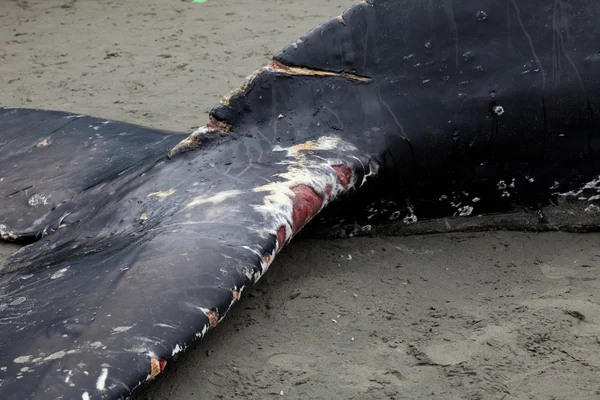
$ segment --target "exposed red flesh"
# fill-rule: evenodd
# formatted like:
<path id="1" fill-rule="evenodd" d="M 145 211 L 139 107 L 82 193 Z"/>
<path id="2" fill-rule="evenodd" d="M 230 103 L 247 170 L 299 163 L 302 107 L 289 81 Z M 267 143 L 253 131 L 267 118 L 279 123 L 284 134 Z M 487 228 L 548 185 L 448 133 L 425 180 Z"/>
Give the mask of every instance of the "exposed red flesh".
<path id="1" fill-rule="evenodd" d="M 301 184 L 293 187 L 291 189 L 295 194 L 293 201 L 293 233 L 295 234 L 314 216 L 318 213 L 322 206 L 324 200 L 322 196 L 309 186 Z"/>
<path id="2" fill-rule="evenodd" d="M 286 227 L 284 226 L 280 226 L 277 231 L 277 238 L 278 248 L 280 249 L 284 246 L 286 238 Z"/>
<path id="3" fill-rule="evenodd" d="M 351 168 L 344 164 L 335 164 L 337 165 L 332 165 L 332 167 L 335 171 L 337 176 L 338 181 L 342 187 L 346 188 L 350 183 L 351 182 L 353 173 Z"/>

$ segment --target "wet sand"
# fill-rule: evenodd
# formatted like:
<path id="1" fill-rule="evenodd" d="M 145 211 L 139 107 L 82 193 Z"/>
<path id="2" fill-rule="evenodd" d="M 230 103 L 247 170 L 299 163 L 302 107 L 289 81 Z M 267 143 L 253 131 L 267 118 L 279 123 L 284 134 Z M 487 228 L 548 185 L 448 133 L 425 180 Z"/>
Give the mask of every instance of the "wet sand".
<path id="1" fill-rule="evenodd" d="M 487 233 L 297 241 L 282 253 L 265 277 L 201 344 L 168 366 L 166 373 L 135 398 L 144 399 L 284 398 L 297 399 L 600 399 L 600 281 L 599 234 L 491 232 Z M 59 109 L 185 132 L 205 123 L 207 111 L 254 70 L 265 64 L 271 55 L 319 23 L 342 12 L 354 1 L 212 0 L 200 4 L 171 0 L 78 0 L 8 0 L 0 3 L 0 105 Z M 16 248 L 2 245 L 0 255 L 4 257 Z"/>

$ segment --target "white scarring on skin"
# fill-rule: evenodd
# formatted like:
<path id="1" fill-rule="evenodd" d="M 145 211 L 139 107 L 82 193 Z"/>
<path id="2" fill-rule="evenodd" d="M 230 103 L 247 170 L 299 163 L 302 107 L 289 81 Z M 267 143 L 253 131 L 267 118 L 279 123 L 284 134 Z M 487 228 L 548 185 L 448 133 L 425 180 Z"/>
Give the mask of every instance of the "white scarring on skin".
<path id="1" fill-rule="evenodd" d="M 316 150 L 337 150 L 343 152 L 348 152 L 355 151 L 356 147 L 346 142 L 342 141 L 339 137 L 333 136 L 323 136 L 325 137 L 320 137 L 315 141 L 309 141 L 285 148 L 278 145 L 273 148 L 273 151 L 279 152 L 283 151 L 287 152 L 287 157 L 301 158 L 305 157 L 304 151 L 311 150 L 315 151 Z"/>
<path id="2" fill-rule="evenodd" d="M 352 165 L 339 159 L 326 159 L 319 157 L 308 157 L 307 151 L 334 150 L 346 153 L 357 151 L 356 147 L 335 136 L 329 136 L 285 148 L 278 146 L 274 147 L 273 151 L 285 151 L 288 157 L 296 160 L 285 160 L 279 164 L 288 166 L 287 171 L 274 175 L 284 180 L 247 190 L 227 190 L 208 197 L 197 196 L 187 205 L 186 209 L 207 203 L 218 204 L 228 199 L 247 193 L 270 192 L 264 197 L 263 204 L 253 206 L 268 222 L 262 225 L 267 227 L 260 230 L 263 236 L 273 235 L 276 237 L 280 227 L 285 227 L 285 234 L 284 243 L 277 242 L 276 248 L 269 254 L 263 254 L 262 248 L 254 249 L 248 246 L 241 246 L 259 257 L 261 269 L 253 272 L 253 281 L 257 282 L 264 274 L 272 263 L 277 253 L 293 234 L 293 200 L 296 195 L 292 188 L 303 185 L 312 189 L 324 199 L 320 210 L 341 193 L 351 190 L 356 186 L 356 178 L 353 173 L 347 186 L 343 187 L 339 181 L 333 165 L 344 165 L 352 169 Z M 373 162 L 369 165 L 370 169 L 367 175 L 363 162 L 357 156 L 352 156 L 363 167 L 365 177 L 361 183 L 361 187 L 368 177 L 377 175 L 378 165 Z M 195 335 L 199 338 L 203 337 L 210 327 L 207 323 L 202 330 Z M 221 321 L 227 312 L 218 317 L 217 323 Z M 180 350 L 178 344 L 173 351 L 173 355 Z M 208 315 L 209 310 L 197 307 Z M 229 309 L 235 302 L 235 298 L 231 303 Z M 332 190 L 327 195 L 327 188 Z"/>
<path id="3" fill-rule="evenodd" d="M 50 279 L 52 279 L 52 280 L 60 278 L 64 276 L 67 271 L 68 271 L 69 267 L 65 267 L 67 268 L 63 268 L 51 275 Z"/>
<path id="4" fill-rule="evenodd" d="M 161 323 L 157 323 L 155 324 L 154 325 L 154 326 L 163 327 L 163 328 L 178 329 L 178 328 L 172 325 Z"/>
<path id="5" fill-rule="evenodd" d="M 196 333 L 196 337 L 198 338 L 202 338 L 208 331 L 210 327 L 209 324 L 205 324 L 203 328 L 200 332 Z"/>
<path id="6" fill-rule="evenodd" d="M 294 161 L 287 161 L 283 163 L 289 165 L 287 171 L 276 175 L 284 180 L 270 183 L 254 190 L 255 192 L 268 191 L 269 195 L 265 196 L 263 204 L 253 207 L 266 218 L 274 220 L 274 224 L 267 230 L 271 234 L 275 234 L 280 226 L 286 226 L 286 240 L 291 237 L 292 231 L 291 223 L 293 219 L 293 200 L 295 196 L 292 188 L 304 184 L 323 196 L 323 207 L 340 194 L 353 188 L 356 183 L 353 178 L 345 189 L 339 182 L 336 171 L 331 166 L 336 165 L 345 165 L 352 168 L 348 163 L 341 160 L 331 159 L 318 161 L 313 158 L 308 159 L 306 154 L 299 151 L 304 150 L 338 150 L 346 153 L 356 151 L 355 147 L 337 137 L 322 137 L 315 141 L 309 142 L 287 148 L 276 147 L 273 151 L 285 151 L 289 157 L 295 157 Z M 331 194 L 327 197 L 326 192 L 328 186 L 331 187 Z"/>
<path id="7" fill-rule="evenodd" d="M 403 218 L 403 223 L 407 224 L 413 224 L 417 222 L 418 222 L 418 218 L 414 212 L 413 208 L 410 206 L 408 206 L 409 214 Z"/>
<path id="8" fill-rule="evenodd" d="M 170 189 L 168 190 L 153 192 L 147 195 L 147 197 L 154 197 L 165 198 L 175 193 L 177 191 L 174 189 Z"/>
<path id="9" fill-rule="evenodd" d="M 332 166 L 340 164 L 350 166 L 347 162 L 337 159 L 308 158 L 306 151 L 315 151 L 332 150 L 341 151 L 346 153 L 356 151 L 356 147 L 335 136 L 330 136 L 284 148 L 277 145 L 273 151 L 285 151 L 288 156 L 296 159 L 283 161 L 280 165 L 288 165 L 287 171 L 274 176 L 284 179 L 282 181 L 269 183 L 259 187 L 247 190 L 232 190 L 224 191 L 208 197 L 197 196 L 185 207 L 190 208 L 207 203 L 218 204 L 228 199 L 246 193 L 270 192 L 264 199 L 263 204 L 252 206 L 255 210 L 262 214 L 266 219 L 271 221 L 266 229 L 260 230 L 264 237 L 277 233 L 280 226 L 284 226 L 286 230 L 286 241 L 292 236 L 293 202 L 295 195 L 292 188 L 301 185 L 306 185 L 324 197 L 323 207 L 340 194 L 353 188 L 357 182 L 351 181 L 345 189 L 338 181 L 337 175 Z M 331 187 L 331 194 L 327 197 L 325 193 L 327 186 Z M 370 171 L 366 176 L 376 175 L 374 171 Z M 371 166 L 376 171 L 377 167 L 373 162 Z M 359 162 L 358 157 L 353 157 Z"/>
<path id="10" fill-rule="evenodd" d="M 124 332 L 132 328 L 132 326 L 120 326 L 122 327 L 117 327 L 113 328 L 113 334 Z"/>
<path id="11" fill-rule="evenodd" d="M 43 195 L 39 194 L 35 194 L 29 198 L 28 203 L 30 206 L 35 207 L 41 205 L 47 205 L 49 200 L 48 201 L 48 196 Z"/>
<path id="12" fill-rule="evenodd" d="M 467 205 L 458 209 L 459 212 L 459 216 L 463 216 L 463 217 L 471 215 L 474 209 L 474 207 Z"/>
<path id="13" fill-rule="evenodd" d="M 82 395 L 82 400 L 90 400 L 90 397 L 88 392 L 84 392 Z"/>
<path id="14" fill-rule="evenodd" d="M 64 350 L 62 350 L 57 352 L 56 352 L 44 358 L 44 361 L 49 361 L 62 358 L 63 357 L 67 354 Z"/>
<path id="15" fill-rule="evenodd" d="M 18 364 L 25 363 L 29 362 L 32 356 L 31 355 L 27 355 L 25 356 L 21 356 L 14 359 L 13 362 Z"/>
<path id="16" fill-rule="evenodd" d="M 286 172 L 275 175 L 285 180 L 273 182 L 255 189 L 254 192 L 266 191 L 271 193 L 264 198 L 263 204 L 254 206 L 255 210 L 262 214 L 270 222 L 262 233 L 276 236 L 279 227 L 285 227 L 286 233 L 284 243 L 277 243 L 277 248 L 270 254 L 266 261 L 261 259 L 262 272 L 254 274 L 257 281 L 267 271 L 277 252 L 293 236 L 293 228 L 291 224 L 293 220 L 293 200 L 296 196 L 292 188 L 302 185 L 308 186 L 323 197 L 323 203 L 319 212 L 330 202 L 340 194 L 355 187 L 356 183 L 354 173 L 346 188 L 338 182 L 338 176 L 332 165 L 345 165 L 352 169 L 351 165 L 338 159 L 323 159 L 307 158 L 307 154 L 300 152 L 303 150 L 307 151 L 326 150 L 340 150 L 344 152 L 356 151 L 356 147 L 336 137 L 321 137 L 316 141 L 312 141 L 286 148 L 275 146 L 274 151 L 285 151 L 289 157 L 295 157 L 294 161 L 286 161 L 280 164 L 289 166 Z M 332 188 L 329 197 L 326 193 L 328 187 Z"/>
<path id="17" fill-rule="evenodd" d="M 98 378 L 96 384 L 96 386 L 97 390 L 102 391 L 105 389 L 106 380 L 108 375 L 108 368 L 102 368 L 101 373 Z"/>
<path id="18" fill-rule="evenodd" d="M 244 193 L 246 191 L 238 190 L 226 190 L 228 191 L 219 192 L 218 194 L 208 197 L 203 197 L 199 196 L 195 198 L 188 204 L 186 208 L 192 208 L 196 206 L 205 204 L 209 203 L 216 204 L 220 203 L 230 198 L 232 198 Z"/>
<path id="19" fill-rule="evenodd" d="M 180 352 L 184 350 L 184 348 L 182 348 L 178 343 L 174 348 L 172 352 L 172 356 L 174 356 Z"/>
<path id="20" fill-rule="evenodd" d="M 600 191 L 600 175 L 595 178 L 589 182 L 584 185 L 581 189 L 574 191 L 570 191 L 562 193 L 554 193 L 561 197 L 576 197 L 580 196 L 583 192 L 585 190 L 596 189 L 599 193 Z M 557 184 L 556 182 L 556 186 L 558 186 Z"/>

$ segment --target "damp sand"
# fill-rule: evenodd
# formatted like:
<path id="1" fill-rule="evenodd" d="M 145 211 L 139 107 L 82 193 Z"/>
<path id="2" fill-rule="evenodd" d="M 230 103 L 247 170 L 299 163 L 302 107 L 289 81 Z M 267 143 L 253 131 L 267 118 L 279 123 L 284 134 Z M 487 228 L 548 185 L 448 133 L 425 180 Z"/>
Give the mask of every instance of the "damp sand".
<path id="1" fill-rule="evenodd" d="M 173 399 L 388 399 L 591 399 L 600 397 L 600 255 L 598 234 L 530 233 L 493 232 L 402 237 L 357 238 L 333 241 L 305 240 L 295 242 L 279 256 L 266 276 L 200 345 L 179 357 L 158 380 L 136 396 L 136 400 Z M 0 3 L 0 105 L 64 110 L 173 130 L 188 131 L 206 122 L 206 114 L 222 95 L 239 85 L 246 76 L 266 63 L 271 55 L 316 25 L 344 11 L 353 1 L 213 0 L 198 4 L 173 0 L 7 0 Z M 7 257 L 16 247 L 1 246 L 0 257 Z"/>

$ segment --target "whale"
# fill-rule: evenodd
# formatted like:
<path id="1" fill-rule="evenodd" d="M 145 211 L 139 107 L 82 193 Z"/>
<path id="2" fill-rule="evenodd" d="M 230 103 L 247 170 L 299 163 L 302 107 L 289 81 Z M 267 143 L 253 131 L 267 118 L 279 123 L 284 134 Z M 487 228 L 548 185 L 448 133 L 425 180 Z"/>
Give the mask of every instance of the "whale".
<path id="1" fill-rule="evenodd" d="M 365 0 L 300 37 L 220 100 L 208 115 L 206 124 L 193 132 L 173 132 L 69 112 L 21 108 L 0 108 L 0 239 L 25 246 L 0 264 L 0 398 L 5 399 L 126 399 L 157 377 L 186 350 L 203 340 L 269 269 L 278 254 L 297 236 L 344 238 L 359 235 L 394 235 L 486 229 L 593 231 L 600 227 L 600 9 L 593 0 Z"/>

